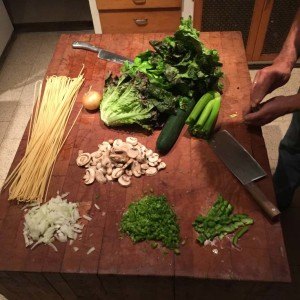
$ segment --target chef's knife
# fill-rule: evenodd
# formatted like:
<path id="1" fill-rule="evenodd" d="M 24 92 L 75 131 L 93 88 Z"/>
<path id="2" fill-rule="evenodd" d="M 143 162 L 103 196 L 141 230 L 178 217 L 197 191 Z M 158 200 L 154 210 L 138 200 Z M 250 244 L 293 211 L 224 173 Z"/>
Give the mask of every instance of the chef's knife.
<path id="1" fill-rule="evenodd" d="M 267 175 L 265 172 L 257 162 L 243 146 L 226 130 L 222 130 L 214 134 L 210 140 L 208 141 L 212 149 L 216 154 L 239 180 L 246 188 L 251 194 L 258 204 L 266 213 L 269 217 L 273 220 L 279 216 L 280 212 L 274 204 L 270 201 L 267 198 L 261 190 L 255 183 L 255 181 Z"/>
<path id="2" fill-rule="evenodd" d="M 132 60 L 128 58 L 122 56 L 108 51 L 97 47 L 91 44 L 85 42 L 75 41 L 72 45 L 74 49 L 82 49 L 92 51 L 98 53 L 98 57 L 105 60 L 112 61 L 118 63 L 123 63 L 126 61 L 132 62 Z"/>

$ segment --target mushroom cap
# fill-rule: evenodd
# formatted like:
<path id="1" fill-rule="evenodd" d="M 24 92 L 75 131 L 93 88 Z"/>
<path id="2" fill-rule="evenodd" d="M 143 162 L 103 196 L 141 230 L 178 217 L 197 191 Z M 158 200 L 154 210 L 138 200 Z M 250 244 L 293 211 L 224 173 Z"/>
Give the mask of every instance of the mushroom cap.
<path id="1" fill-rule="evenodd" d="M 130 144 L 134 146 L 138 144 L 138 142 L 137 138 L 131 137 L 127 137 L 126 139 L 126 143 Z"/>
<path id="2" fill-rule="evenodd" d="M 86 185 L 93 183 L 95 179 L 95 169 L 93 168 L 88 168 L 87 170 L 86 168 L 86 173 L 83 178 Z"/>
<path id="3" fill-rule="evenodd" d="M 161 170 L 166 168 L 166 163 L 164 162 L 160 162 L 158 166 L 157 167 L 158 170 Z"/>
<path id="4" fill-rule="evenodd" d="M 148 176 L 152 176 L 156 174 L 157 174 L 158 171 L 157 170 L 155 167 L 149 167 L 145 172 L 146 175 Z"/>
<path id="5" fill-rule="evenodd" d="M 85 152 L 87 153 L 82 153 L 77 157 L 76 162 L 78 166 L 83 166 L 87 165 L 90 161 L 91 157 L 90 153 Z"/>
<path id="6" fill-rule="evenodd" d="M 113 179 L 116 179 L 123 175 L 124 171 L 122 168 L 117 168 L 113 169 L 113 170 L 111 175 Z"/>
<path id="7" fill-rule="evenodd" d="M 130 185 L 131 183 L 131 179 L 130 177 L 126 175 L 123 175 L 119 177 L 118 180 L 118 181 L 121 185 L 126 187 Z"/>

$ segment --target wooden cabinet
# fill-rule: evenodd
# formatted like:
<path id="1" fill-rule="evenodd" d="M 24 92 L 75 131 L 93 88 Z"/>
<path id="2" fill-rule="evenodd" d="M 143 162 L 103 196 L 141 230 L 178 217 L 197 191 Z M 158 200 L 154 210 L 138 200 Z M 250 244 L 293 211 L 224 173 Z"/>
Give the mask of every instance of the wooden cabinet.
<path id="1" fill-rule="evenodd" d="M 196 28 L 202 31 L 241 31 L 246 50 L 246 53 L 248 61 L 270 61 L 274 59 L 280 50 L 289 30 L 299 5 L 299 0 L 194 0 L 194 24 Z"/>
<path id="2" fill-rule="evenodd" d="M 98 0 L 96 1 L 103 33 L 133 33 L 156 32 L 171 32 L 176 30 L 179 26 L 181 14 L 181 0 Z"/>

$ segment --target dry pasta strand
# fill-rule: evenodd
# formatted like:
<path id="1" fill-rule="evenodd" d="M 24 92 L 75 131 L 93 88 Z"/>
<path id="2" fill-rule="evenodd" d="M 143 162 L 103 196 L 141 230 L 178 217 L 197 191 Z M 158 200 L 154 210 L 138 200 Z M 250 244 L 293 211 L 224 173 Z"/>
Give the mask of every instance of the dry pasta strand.
<path id="1" fill-rule="evenodd" d="M 43 202 L 47 196 L 50 180 L 57 157 L 62 147 L 81 112 L 81 108 L 70 128 L 65 135 L 68 121 L 80 88 L 84 80 L 82 70 L 77 78 L 71 78 L 64 76 L 51 76 L 47 78 L 43 94 L 41 92 L 42 84 L 38 82 L 35 84 L 34 95 L 35 106 L 30 121 L 28 139 L 25 154 L 21 161 L 7 178 L 4 184 L 5 189 L 10 183 L 9 190 L 9 200 L 16 200 L 20 202 Z"/>

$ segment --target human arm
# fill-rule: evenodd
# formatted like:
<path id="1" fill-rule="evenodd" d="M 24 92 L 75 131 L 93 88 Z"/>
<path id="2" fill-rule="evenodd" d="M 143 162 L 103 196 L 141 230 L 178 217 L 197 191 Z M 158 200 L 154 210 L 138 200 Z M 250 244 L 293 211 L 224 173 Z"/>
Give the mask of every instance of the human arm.
<path id="1" fill-rule="evenodd" d="M 251 91 L 251 106 L 256 107 L 263 99 L 268 93 L 270 93 L 277 88 L 285 84 L 289 79 L 293 68 L 297 60 L 300 55 L 300 9 L 299 7 L 294 21 L 289 32 L 289 33 L 279 54 L 274 61 L 272 65 L 258 71 L 254 79 Z"/>

